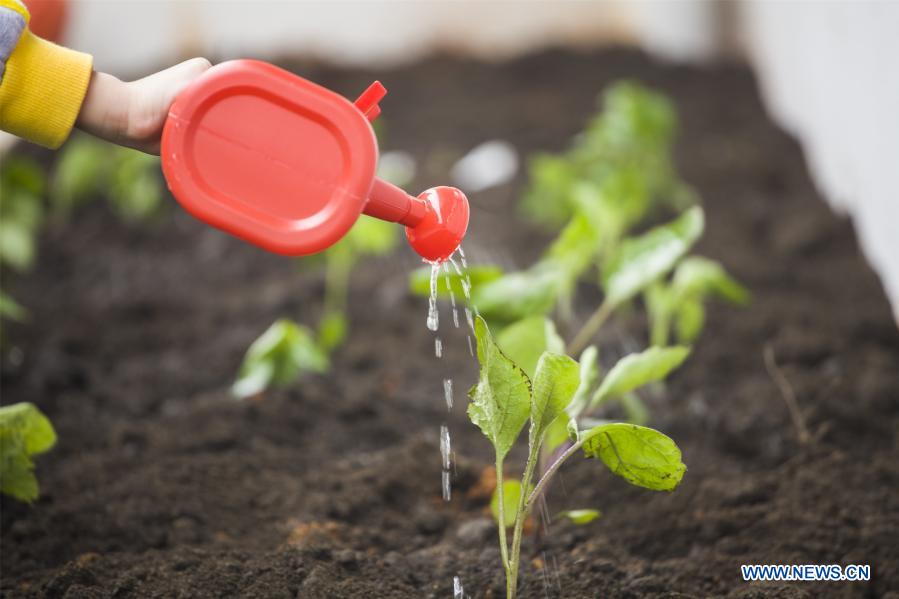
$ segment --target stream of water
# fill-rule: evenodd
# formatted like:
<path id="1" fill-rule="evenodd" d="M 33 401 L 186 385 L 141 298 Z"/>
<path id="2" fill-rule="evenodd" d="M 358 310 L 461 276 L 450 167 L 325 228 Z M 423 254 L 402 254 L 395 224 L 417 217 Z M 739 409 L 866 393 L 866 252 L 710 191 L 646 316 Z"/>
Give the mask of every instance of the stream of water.
<path id="1" fill-rule="evenodd" d="M 449 265 L 451 265 L 459 278 L 465 299 L 464 312 L 469 329 L 467 339 L 469 353 L 474 357 L 474 345 L 471 337 L 474 332 L 474 314 L 471 308 L 471 282 L 467 270 L 467 262 L 461 246 L 458 251 L 461 268 L 452 255 L 447 261 L 431 263 L 429 304 L 426 324 L 428 329 L 435 333 L 434 343 L 435 357 L 442 358 L 444 351 L 442 340 L 438 333 L 440 320 L 437 301 L 439 276 L 442 267 L 445 283 L 448 288 L 454 328 L 460 328 L 460 318 Z M 450 432 L 447 424 L 443 423 L 440 427 L 441 477 L 442 499 L 450 502 L 452 495 L 451 481 L 454 464 Z M 452 411 L 454 402 L 452 377 L 443 378 L 444 399 L 448 413 Z M 464 599 L 465 594 L 460 577 L 455 576 L 453 580 L 453 599 Z"/>

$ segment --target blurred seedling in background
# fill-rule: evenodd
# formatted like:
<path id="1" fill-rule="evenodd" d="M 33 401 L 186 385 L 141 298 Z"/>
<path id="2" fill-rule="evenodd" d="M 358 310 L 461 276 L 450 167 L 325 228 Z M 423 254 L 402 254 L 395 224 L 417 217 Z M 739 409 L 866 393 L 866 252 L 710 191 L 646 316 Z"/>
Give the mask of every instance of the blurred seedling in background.
<path id="1" fill-rule="evenodd" d="M 56 209 L 64 215 L 87 202 L 100 198 L 106 199 L 114 211 L 125 221 L 134 222 L 145 220 L 154 216 L 161 208 L 164 192 L 160 174 L 159 157 L 108 143 L 86 135 L 76 135 L 66 143 L 55 166 L 51 183 L 52 200 Z"/>
<path id="2" fill-rule="evenodd" d="M 520 347 L 528 347 L 532 364 L 555 335 L 556 327 L 548 318 L 553 312 L 564 329 L 572 329 L 574 296 L 579 282 L 596 286 L 604 298 L 567 345 L 567 354 L 578 356 L 615 312 L 629 307 L 635 299 L 642 298 L 653 327 L 653 345 L 666 346 L 669 336 L 660 332 L 676 325 L 690 335 L 677 335 L 679 342 L 693 342 L 702 328 L 703 302 L 712 295 L 739 303 L 747 301 L 749 294 L 716 263 L 699 257 L 685 257 L 704 231 L 704 213 L 696 203 L 697 195 L 678 177 L 670 157 L 677 117 L 668 99 L 629 81 L 613 85 L 604 95 L 604 108 L 577 138 L 571 150 L 558 156 L 543 156 L 531 162 L 530 181 L 523 205 L 526 212 L 547 225 L 564 224 L 540 258 L 528 268 L 506 273 L 496 266 L 475 266 L 438 283 L 438 293 L 446 296 L 451 285 L 458 298 L 464 276 L 471 277 L 471 303 L 497 332 L 500 344 L 515 360 Z M 429 271 L 425 268 L 412 273 L 411 290 L 422 297 L 429 293 Z M 679 210 L 681 214 L 668 222 L 638 233 L 648 220 Z M 549 176 L 540 160 L 550 160 L 564 176 Z M 646 411 L 634 402 L 633 394 L 621 397 L 637 413 Z"/>
<path id="3" fill-rule="evenodd" d="M 492 506 L 498 523 L 500 551 L 506 578 L 507 599 L 516 597 L 524 523 L 540 499 L 550 480 L 566 460 L 581 451 L 588 458 L 600 459 L 613 473 L 632 484 L 652 490 L 673 491 L 679 484 L 686 470 L 679 449 L 670 438 L 653 429 L 628 423 L 599 423 L 585 430 L 580 429 L 576 420 L 568 419 L 566 428 L 569 446 L 541 472 L 537 470 L 542 448 L 554 423 L 566 417 L 566 410 L 582 389 L 583 383 L 579 364 L 566 355 L 547 351 L 540 355 L 532 373 L 527 373 L 503 352 L 492 337 L 485 321 L 478 316 L 475 324 L 480 372 L 479 380 L 469 393 L 468 415 L 494 447 L 497 485 Z M 528 421 L 528 455 L 521 480 L 507 480 L 504 475 L 505 459 Z M 599 515 L 595 510 L 572 510 L 565 515 L 575 523 L 588 523 Z M 625 387 L 638 385 L 646 376 L 631 369 L 627 383 L 619 381 L 611 384 Z M 513 529 L 510 546 L 507 528 Z"/>
<path id="4" fill-rule="evenodd" d="M 52 448 L 56 442 L 56 434 L 49 420 L 32 403 L 18 403 L 0 408 L 0 492 L 4 493 L 24 502 L 31 502 L 38 498 L 39 492 L 38 482 L 34 473 L 33 457 Z"/>
<path id="5" fill-rule="evenodd" d="M 667 97 L 632 81 L 622 81 L 609 86 L 603 95 L 602 109 L 592 118 L 567 151 L 559 154 L 539 154 L 530 160 L 530 185 L 523 198 L 522 209 L 537 225 L 552 228 L 564 226 L 580 211 L 583 200 L 596 200 L 610 233 L 622 232 L 644 219 L 645 215 L 663 207 L 680 210 L 697 201 L 693 190 L 679 178 L 673 163 L 671 152 L 677 128 L 677 115 L 672 103 Z"/>
<path id="6" fill-rule="evenodd" d="M 157 213 L 163 194 L 158 158 L 82 135 L 76 135 L 62 148 L 48 184 L 47 172 L 34 159 L 13 155 L 4 157 L 0 166 L 0 279 L 5 287 L 0 290 L 0 321 L 25 321 L 29 312 L 6 292 L 8 270 L 21 274 L 27 273 L 36 262 L 39 232 L 50 221 L 63 222 L 73 209 L 99 198 L 107 198 L 116 213 L 128 222 L 142 221 Z M 31 403 L 20 403 L 0 408 L 0 491 L 28 503 L 38 498 L 38 486 L 31 457 L 48 450 L 55 444 L 56 436 L 49 420 Z M 4 332 L 0 328 L 0 342 L 5 342 Z"/>
<path id="7" fill-rule="evenodd" d="M 101 198 L 107 198 L 117 215 L 129 222 L 143 221 L 157 213 L 164 195 L 157 157 L 104 142 L 86 135 L 75 135 L 64 146 L 50 176 L 34 159 L 13 155 L 5 157 L 0 166 L 0 275 L 7 269 L 20 273 L 26 273 L 35 264 L 40 229 L 50 220 L 62 221 L 77 207 Z M 28 313 L 8 293 L 0 290 L 0 319 L 22 321 Z"/>
<path id="8" fill-rule="evenodd" d="M 705 299 L 715 297 L 736 305 L 745 305 L 749 300 L 749 291 L 727 273 L 719 263 L 703 257 L 689 256 L 680 262 L 669 281 L 659 280 L 648 287 L 644 293 L 644 302 L 648 314 L 650 329 L 650 342 L 656 346 L 667 345 L 672 329 L 679 343 L 693 343 L 700 333 L 705 323 Z"/>
<path id="9" fill-rule="evenodd" d="M 44 220 L 44 201 L 45 183 L 43 170 L 32 160 L 13 156 L 4 159 L 0 165 L 0 279 L 7 280 L 6 271 L 10 269 L 20 273 L 26 272 L 33 266 L 37 251 L 37 237 Z M 0 290 L 0 321 L 5 320 L 23 321 L 27 315 L 26 310 L 20 305 L 4 290 Z M 2 339 L 2 329 L 0 329 L 0 339 Z"/>

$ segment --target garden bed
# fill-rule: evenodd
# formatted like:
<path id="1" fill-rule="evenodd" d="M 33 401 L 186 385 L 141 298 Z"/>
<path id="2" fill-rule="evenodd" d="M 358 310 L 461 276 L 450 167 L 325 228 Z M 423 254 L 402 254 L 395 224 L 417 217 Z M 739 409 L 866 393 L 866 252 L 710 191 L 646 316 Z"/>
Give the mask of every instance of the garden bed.
<path id="1" fill-rule="evenodd" d="M 279 315 L 314 323 L 324 286 L 319 271 L 261 251 L 195 222 L 174 205 L 151 227 L 127 228 L 97 204 L 45 235 L 36 272 L 11 283 L 16 297 L 32 312 L 32 322 L 7 329 L 17 349 L 3 364 L 3 402 L 32 401 L 54 421 L 61 442 L 37 462 L 43 497 L 31 507 L 2 499 L 2 596 L 69 597 L 450 597 L 455 575 L 473 597 L 501 597 L 504 587 L 495 533 L 479 481 L 492 458 L 489 443 L 465 418 L 461 391 L 474 382 L 477 370 L 462 334 L 443 331 L 445 354 L 438 362 L 425 322 L 426 302 L 407 293 L 408 272 L 418 264 L 410 249 L 360 267 L 351 291 L 352 331 L 328 376 L 307 376 L 291 389 L 270 391 L 261 401 L 236 402 L 227 393 L 247 345 Z M 576 507 L 599 507 L 604 517 L 582 528 L 558 522 L 523 547 L 523 597 L 688 596 L 881 597 L 899 588 L 899 336 L 881 287 L 861 256 L 850 223 L 832 215 L 812 186 L 798 145 L 766 119 L 751 74 L 741 66 L 686 68 L 656 65 L 636 52 L 549 52 L 494 66 L 443 57 L 377 74 L 293 63 L 293 70 L 352 97 L 378 76 L 391 90 L 383 104 L 385 148 L 407 150 L 419 159 L 420 173 L 410 192 L 447 181 L 448 168 L 467 150 L 490 137 L 509 140 L 523 153 L 562 149 L 594 110 L 598 91 L 620 77 L 636 78 L 673 96 L 682 118 L 676 156 L 682 175 L 701 192 L 709 221 L 698 251 L 721 262 L 754 293 L 748 308 L 713 306 L 695 352 L 662 392 L 648 398 L 655 427 L 677 440 L 689 470 L 675 494 L 643 492 L 589 463 L 567 465 L 549 496 L 550 512 Z M 529 264 L 544 235 L 513 215 L 524 177 L 511 184 L 472 196 L 472 224 L 465 247 L 471 263 Z M 739 566 L 745 563 L 871 564 L 871 583 L 743 583 Z M 793 389 L 813 441 L 801 446 L 781 392 L 762 360 L 767 345 Z M 439 425 L 448 422 L 457 459 L 452 502 L 441 501 Z M 458 403 L 448 418 L 441 383 L 448 374 L 455 379 Z M 605 341 L 611 348 L 645 332 L 637 326 Z"/>

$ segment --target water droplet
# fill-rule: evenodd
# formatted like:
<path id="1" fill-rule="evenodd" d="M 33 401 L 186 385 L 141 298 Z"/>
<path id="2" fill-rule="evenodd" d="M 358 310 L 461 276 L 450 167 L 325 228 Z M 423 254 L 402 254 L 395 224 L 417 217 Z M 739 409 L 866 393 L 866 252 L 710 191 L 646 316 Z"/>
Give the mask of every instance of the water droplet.
<path id="1" fill-rule="evenodd" d="M 454 257 L 450 257 L 448 261 L 453 267 L 455 271 L 460 277 L 464 275 L 459 265 L 453 258 Z"/>
<path id="2" fill-rule="evenodd" d="M 467 268 L 467 264 L 465 255 L 462 247 L 461 244 L 458 248 L 458 251 L 463 268 Z"/>
<path id="3" fill-rule="evenodd" d="M 437 306 L 437 279 L 439 272 L 439 265 L 435 262 L 431 267 L 429 309 L 427 320 L 427 328 L 432 331 L 437 331 L 439 327 L 439 314 Z"/>
<path id="4" fill-rule="evenodd" d="M 474 356 L 474 351 L 473 346 L 472 339 L 470 335 L 468 335 L 467 338 L 469 352 L 472 357 Z"/>
<path id="5" fill-rule="evenodd" d="M 448 411 L 452 409 L 453 403 L 453 383 L 452 379 L 444 379 L 443 381 L 445 398 L 447 409 Z"/>
<path id="6" fill-rule="evenodd" d="M 459 576 L 454 576 L 453 581 L 453 599 L 464 599 L 464 589 L 461 581 Z"/>
<path id="7" fill-rule="evenodd" d="M 451 443 L 449 431 L 447 425 L 441 425 L 440 432 L 440 448 L 442 459 L 442 496 L 445 501 L 450 501 L 451 497 L 451 475 L 450 471 L 451 463 Z"/>
<path id="8" fill-rule="evenodd" d="M 451 501 L 451 486 L 450 473 L 448 470 L 444 470 L 441 477 L 442 479 L 442 498 L 447 502 Z"/>
<path id="9" fill-rule="evenodd" d="M 437 358 L 441 358 L 443 353 L 442 343 L 441 339 L 439 337 L 435 338 L 435 355 Z"/>

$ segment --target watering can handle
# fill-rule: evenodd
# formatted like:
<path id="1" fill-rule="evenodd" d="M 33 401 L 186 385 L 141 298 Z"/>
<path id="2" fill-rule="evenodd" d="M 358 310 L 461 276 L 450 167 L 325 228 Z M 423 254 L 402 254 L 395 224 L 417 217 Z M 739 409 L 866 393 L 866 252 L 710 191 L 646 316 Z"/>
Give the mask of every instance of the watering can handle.
<path id="1" fill-rule="evenodd" d="M 381 111 L 378 103 L 386 96 L 387 91 L 381 82 L 376 80 L 355 100 L 354 104 L 363 114 L 367 118 L 369 122 L 373 122 L 380 115 Z"/>
<path id="2" fill-rule="evenodd" d="M 420 223 L 427 211 L 427 206 L 425 202 L 414 198 L 398 187 L 379 178 L 375 178 L 370 192 L 368 201 L 363 210 L 365 214 L 381 220 L 400 223 L 409 227 L 414 227 Z M 355 100 L 354 104 L 371 123 L 381 114 L 379 103 L 386 95 L 387 91 L 381 82 L 376 80 Z"/>

